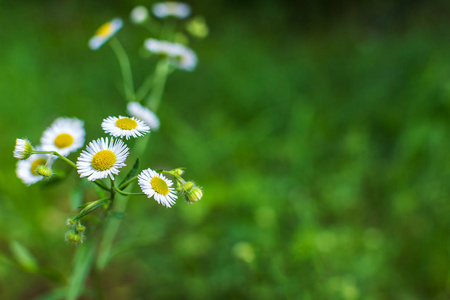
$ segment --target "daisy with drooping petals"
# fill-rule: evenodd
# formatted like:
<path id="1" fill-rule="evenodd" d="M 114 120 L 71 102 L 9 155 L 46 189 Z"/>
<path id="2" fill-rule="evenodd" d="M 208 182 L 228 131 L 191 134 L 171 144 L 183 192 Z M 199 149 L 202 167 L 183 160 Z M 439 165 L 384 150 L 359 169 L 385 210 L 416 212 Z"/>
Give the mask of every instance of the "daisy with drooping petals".
<path id="1" fill-rule="evenodd" d="M 189 16 L 191 12 L 191 9 L 189 5 L 184 3 L 178 2 L 168 1 L 170 2 L 165 2 L 157 3 L 152 6 L 152 10 L 155 16 L 159 18 L 165 18 L 171 16 L 178 18 L 183 19 Z"/>
<path id="2" fill-rule="evenodd" d="M 130 137 L 134 137 L 134 138 L 145 135 L 145 134 L 150 132 L 150 127 L 142 121 L 133 117 L 130 118 L 121 116 L 117 117 L 111 117 L 106 118 L 102 123 L 102 127 L 105 132 L 110 134 L 115 137 L 124 137 L 128 140 Z"/>
<path id="3" fill-rule="evenodd" d="M 120 18 L 116 18 L 111 21 L 104 24 L 98 29 L 94 35 L 89 41 L 89 46 L 92 50 L 96 50 L 98 49 L 109 39 L 119 30 L 123 27 L 123 22 Z"/>
<path id="4" fill-rule="evenodd" d="M 134 117 L 143 121 L 149 126 L 151 130 L 158 130 L 160 125 L 160 123 L 159 119 L 155 113 L 149 109 L 141 105 L 140 103 L 136 102 L 129 102 L 127 106 L 127 112 Z"/>
<path id="5" fill-rule="evenodd" d="M 43 134 L 41 139 L 42 147 L 44 151 L 56 151 L 62 155 L 66 156 L 72 152 L 76 151 L 84 145 L 85 132 L 84 127 L 84 122 L 76 118 L 59 118 L 52 123 L 52 124 Z"/>
<path id="6" fill-rule="evenodd" d="M 33 184 L 44 179 L 44 176 L 39 175 L 36 171 L 39 166 L 46 165 L 49 155 L 45 154 L 34 154 L 27 159 L 18 161 L 16 171 L 17 176 L 21 179 L 24 184 L 29 185 Z M 50 167 L 52 163 L 50 160 L 48 167 Z M 37 150 L 43 150 L 39 147 L 37 147 Z"/>
<path id="7" fill-rule="evenodd" d="M 197 56 L 193 50 L 181 44 L 158 40 L 149 38 L 150 39 L 145 40 L 144 47 L 150 52 L 162 56 L 168 57 L 171 64 L 179 69 L 183 69 L 187 71 L 193 71 L 196 66 L 198 61 Z"/>
<path id="8" fill-rule="evenodd" d="M 164 176 L 149 168 L 141 172 L 138 176 L 138 184 L 140 185 L 141 189 L 149 198 L 153 197 L 158 203 L 164 206 L 169 207 L 174 204 L 177 197 L 173 191 L 172 185 L 172 181 L 168 179 Z"/>
<path id="9" fill-rule="evenodd" d="M 105 138 L 101 138 L 94 141 L 91 141 L 85 150 L 83 150 L 76 164 L 80 177 L 88 177 L 88 181 L 92 181 L 109 177 L 112 179 L 119 173 L 119 169 L 127 165 L 124 163 L 129 153 L 129 149 L 122 140 L 118 140 Z"/>
<path id="10" fill-rule="evenodd" d="M 15 148 L 13 153 L 15 158 L 22 160 L 30 157 L 31 153 L 33 150 L 32 146 L 28 140 L 26 139 L 16 139 L 16 143 Z"/>
<path id="11" fill-rule="evenodd" d="M 144 45 L 146 49 L 150 52 L 161 56 L 168 57 L 173 57 L 179 53 L 179 47 L 178 49 L 179 44 L 174 43 L 166 41 L 162 41 L 150 38 L 146 39 Z"/>
<path id="12" fill-rule="evenodd" d="M 188 71 L 192 71 L 194 70 L 196 66 L 198 61 L 197 56 L 193 50 L 189 48 L 179 44 L 178 51 L 174 57 L 171 61 L 171 62 L 175 67 Z"/>

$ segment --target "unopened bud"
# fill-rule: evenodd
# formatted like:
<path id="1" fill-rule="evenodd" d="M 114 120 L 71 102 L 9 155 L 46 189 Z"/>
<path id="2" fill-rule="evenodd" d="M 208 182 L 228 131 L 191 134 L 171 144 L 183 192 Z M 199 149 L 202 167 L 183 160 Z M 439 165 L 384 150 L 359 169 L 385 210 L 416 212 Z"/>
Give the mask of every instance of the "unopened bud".
<path id="1" fill-rule="evenodd" d="M 202 198 L 203 194 L 202 189 L 198 187 L 193 187 L 186 195 L 186 199 L 189 203 L 193 203 L 198 201 Z"/>
<path id="2" fill-rule="evenodd" d="M 200 16 L 193 18 L 187 25 L 187 31 L 192 35 L 199 38 L 204 38 L 208 35 L 209 31 L 209 29 L 206 23 L 204 18 Z"/>
<path id="3" fill-rule="evenodd" d="M 14 157 L 18 159 L 23 160 L 28 158 L 31 156 L 33 149 L 32 145 L 30 143 L 27 139 L 16 139 L 16 143 L 14 151 Z"/>
<path id="4" fill-rule="evenodd" d="M 85 231 L 86 227 L 80 224 L 76 227 L 76 228 L 75 230 L 80 233 L 83 233 Z"/>
<path id="5" fill-rule="evenodd" d="M 73 231 L 68 231 L 70 232 L 67 232 L 65 237 L 67 242 L 76 243 L 74 244 L 78 243 L 83 242 L 83 238 L 82 235 Z"/>
<path id="6" fill-rule="evenodd" d="M 130 18 L 133 23 L 138 24 L 144 23 L 147 19 L 148 19 L 149 15 L 147 8 L 143 6 L 136 6 L 132 11 L 130 15 Z"/>
<path id="7" fill-rule="evenodd" d="M 68 226 L 72 226 L 71 227 L 75 225 L 75 220 L 71 218 L 68 218 L 66 222 L 67 227 Z"/>
<path id="8" fill-rule="evenodd" d="M 52 170 L 49 168 L 43 165 L 41 165 L 36 168 L 36 173 L 47 178 L 51 176 L 52 174 Z"/>
<path id="9" fill-rule="evenodd" d="M 171 172 L 175 175 L 181 176 L 184 172 L 184 170 L 179 168 L 172 170 Z"/>
<path id="10" fill-rule="evenodd" d="M 194 183 L 190 181 L 188 182 L 187 182 L 183 184 L 178 184 L 177 189 L 179 191 L 188 193 L 186 192 L 188 192 L 194 187 Z"/>

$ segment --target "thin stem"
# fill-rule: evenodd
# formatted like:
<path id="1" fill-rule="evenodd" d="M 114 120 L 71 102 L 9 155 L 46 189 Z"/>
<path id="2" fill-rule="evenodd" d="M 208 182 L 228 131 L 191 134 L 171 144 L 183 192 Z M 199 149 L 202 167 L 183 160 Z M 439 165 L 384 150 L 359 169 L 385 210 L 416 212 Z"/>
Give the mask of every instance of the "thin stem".
<path id="1" fill-rule="evenodd" d="M 76 169 L 77 168 L 76 164 L 69 159 L 63 156 L 57 152 L 55 151 L 39 151 L 33 150 L 32 153 L 35 154 L 52 154 L 57 156 L 63 160 Z"/>
<path id="2" fill-rule="evenodd" d="M 103 204 L 109 201 L 111 201 L 111 199 L 107 198 L 103 199 L 101 199 L 91 202 L 78 214 L 72 219 L 77 220 L 92 212 Z"/>
<path id="3" fill-rule="evenodd" d="M 110 191 L 110 188 L 105 185 L 105 184 L 98 180 L 92 182 L 104 190 L 109 191 Z"/>
<path id="4" fill-rule="evenodd" d="M 120 194 L 125 196 L 140 195 L 147 195 L 143 193 L 132 193 L 121 191 L 120 189 L 116 188 L 114 188 L 115 191 Z"/>
<path id="5" fill-rule="evenodd" d="M 120 68 L 122 73 L 124 85 L 124 89 L 127 101 L 135 101 L 134 86 L 132 74 L 130 62 L 127 54 L 125 50 L 117 38 L 113 37 L 109 42 L 109 43 L 119 62 Z"/>
<path id="6" fill-rule="evenodd" d="M 142 100 L 147 95 L 150 90 L 152 86 L 154 81 L 153 78 L 153 74 L 149 74 L 144 81 L 141 86 L 136 93 L 136 99 L 138 102 Z"/>
<path id="7" fill-rule="evenodd" d="M 127 186 L 133 182 L 138 180 L 138 177 L 136 176 L 134 177 L 120 185 L 118 188 L 121 190 L 122 190 L 127 187 Z"/>
<path id="8" fill-rule="evenodd" d="M 158 108 L 163 94 L 166 81 L 169 69 L 169 62 L 167 58 L 159 60 L 156 66 L 154 79 L 153 84 L 153 88 L 149 96 L 146 101 L 146 105 L 155 112 Z"/>

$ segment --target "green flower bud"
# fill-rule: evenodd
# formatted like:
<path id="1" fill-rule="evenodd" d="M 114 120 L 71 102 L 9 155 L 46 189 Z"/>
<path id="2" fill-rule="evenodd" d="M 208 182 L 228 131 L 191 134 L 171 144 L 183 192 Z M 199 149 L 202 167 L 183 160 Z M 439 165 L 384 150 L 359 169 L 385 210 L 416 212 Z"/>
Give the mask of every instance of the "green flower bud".
<path id="1" fill-rule="evenodd" d="M 36 173 L 47 178 L 51 176 L 52 174 L 52 170 L 44 165 L 41 165 L 36 168 Z"/>
<path id="2" fill-rule="evenodd" d="M 68 218 L 66 222 L 67 226 L 73 227 L 74 226 L 76 221 L 74 219 L 70 218 Z"/>
<path id="3" fill-rule="evenodd" d="M 181 176 L 184 172 L 184 170 L 179 168 L 172 170 L 171 172 L 175 175 Z"/>
<path id="4" fill-rule="evenodd" d="M 66 239 L 66 241 L 76 244 L 78 243 L 82 243 L 83 241 L 83 236 L 80 234 L 73 231 L 68 231 L 70 232 L 67 232 L 65 237 Z"/>
<path id="5" fill-rule="evenodd" d="M 190 181 L 183 184 L 179 183 L 178 184 L 176 190 L 177 188 L 177 192 L 178 191 L 186 193 L 190 191 L 194 186 L 194 183 Z"/>
<path id="6" fill-rule="evenodd" d="M 76 228 L 75 230 L 80 233 L 83 233 L 85 231 L 86 227 L 80 224 L 76 227 Z"/>
<path id="7" fill-rule="evenodd" d="M 29 158 L 31 156 L 33 149 L 32 145 L 30 143 L 27 139 L 16 139 L 16 143 L 15 148 L 13 153 L 15 158 L 22 160 Z"/>
<path id="8" fill-rule="evenodd" d="M 195 37 L 200 38 L 204 38 L 208 35 L 209 31 L 209 29 L 206 23 L 204 18 L 200 16 L 194 18 L 188 23 L 186 28 L 189 33 Z"/>
<path id="9" fill-rule="evenodd" d="M 202 189 L 198 187 L 193 187 L 186 195 L 186 199 L 189 203 L 193 203 L 199 201 L 202 197 L 203 196 Z"/>

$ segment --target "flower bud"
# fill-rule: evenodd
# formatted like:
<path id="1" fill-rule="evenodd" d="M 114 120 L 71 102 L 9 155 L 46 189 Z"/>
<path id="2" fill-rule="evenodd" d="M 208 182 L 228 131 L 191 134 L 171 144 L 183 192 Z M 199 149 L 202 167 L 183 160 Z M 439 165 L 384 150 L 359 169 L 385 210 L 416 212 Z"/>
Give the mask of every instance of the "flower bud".
<path id="1" fill-rule="evenodd" d="M 189 33 L 193 36 L 199 38 L 204 38 L 208 35 L 209 31 L 209 29 L 206 23 L 204 18 L 200 16 L 194 18 L 188 23 L 186 28 Z"/>
<path id="2" fill-rule="evenodd" d="M 197 187 L 193 187 L 186 195 L 186 199 L 189 203 L 193 203 L 198 201 L 202 198 L 203 194 L 201 188 Z"/>
<path id="3" fill-rule="evenodd" d="M 14 151 L 14 157 L 18 159 L 23 160 L 28 158 L 31 156 L 33 149 L 32 145 L 30 143 L 27 139 L 16 139 L 16 143 Z"/>
<path id="4" fill-rule="evenodd" d="M 67 232 L 65 237 L 66 239 L 66 241 L 77 244 L 78 243 L 83 242 L 83 236 L 80 234 L 73 231 L 68 231 L 70 232 Z"/>
<path id="5" fill-rule="evenodd" d="M 51 176 L 52 174 L 52 170 L 44 165 L 41 165 L 36 168 L 36 173 L 47 178 Z"/>
<path id="6" fill-rule="evenodd" d="M 76 228 L 75 230 L 80 233 L 83 233 L 85 231 L 86 227 L 80 224 L 76 227 Z"/>
<path id="7" fill-rule="evenodd" d="M 183 183 L 185 184 L 180 184 L 180 183 L 178 184 L 176 190 L 177 188 L 177 191 L 185 192 L 186 193 L 190 191 L 194 186 L 194 183 L 190 181 L 188 182 Z"/>
<path id="8" fill-rule="evenodd" d="M 66 222 L 66 225 L 72 227 L 74 226 L 76 221 L 72 218 L 68 218 Z"/>
<path id="9" fill-rule="evenodd" d="M 171 172 L 175 175 L 181 176 L 184 172 L 184 170 L 179 168 L 172 170 Z"/>
<path id="10" fill-rule="evenodd" d="M 136 24 L 141 24 L 145 22 L 148 19 L 149 15 L 148 11 L 146 7 L 139 5 L 141 6 L 136 6 L 131 12 L 130 17 L 131 21 Z"/>

